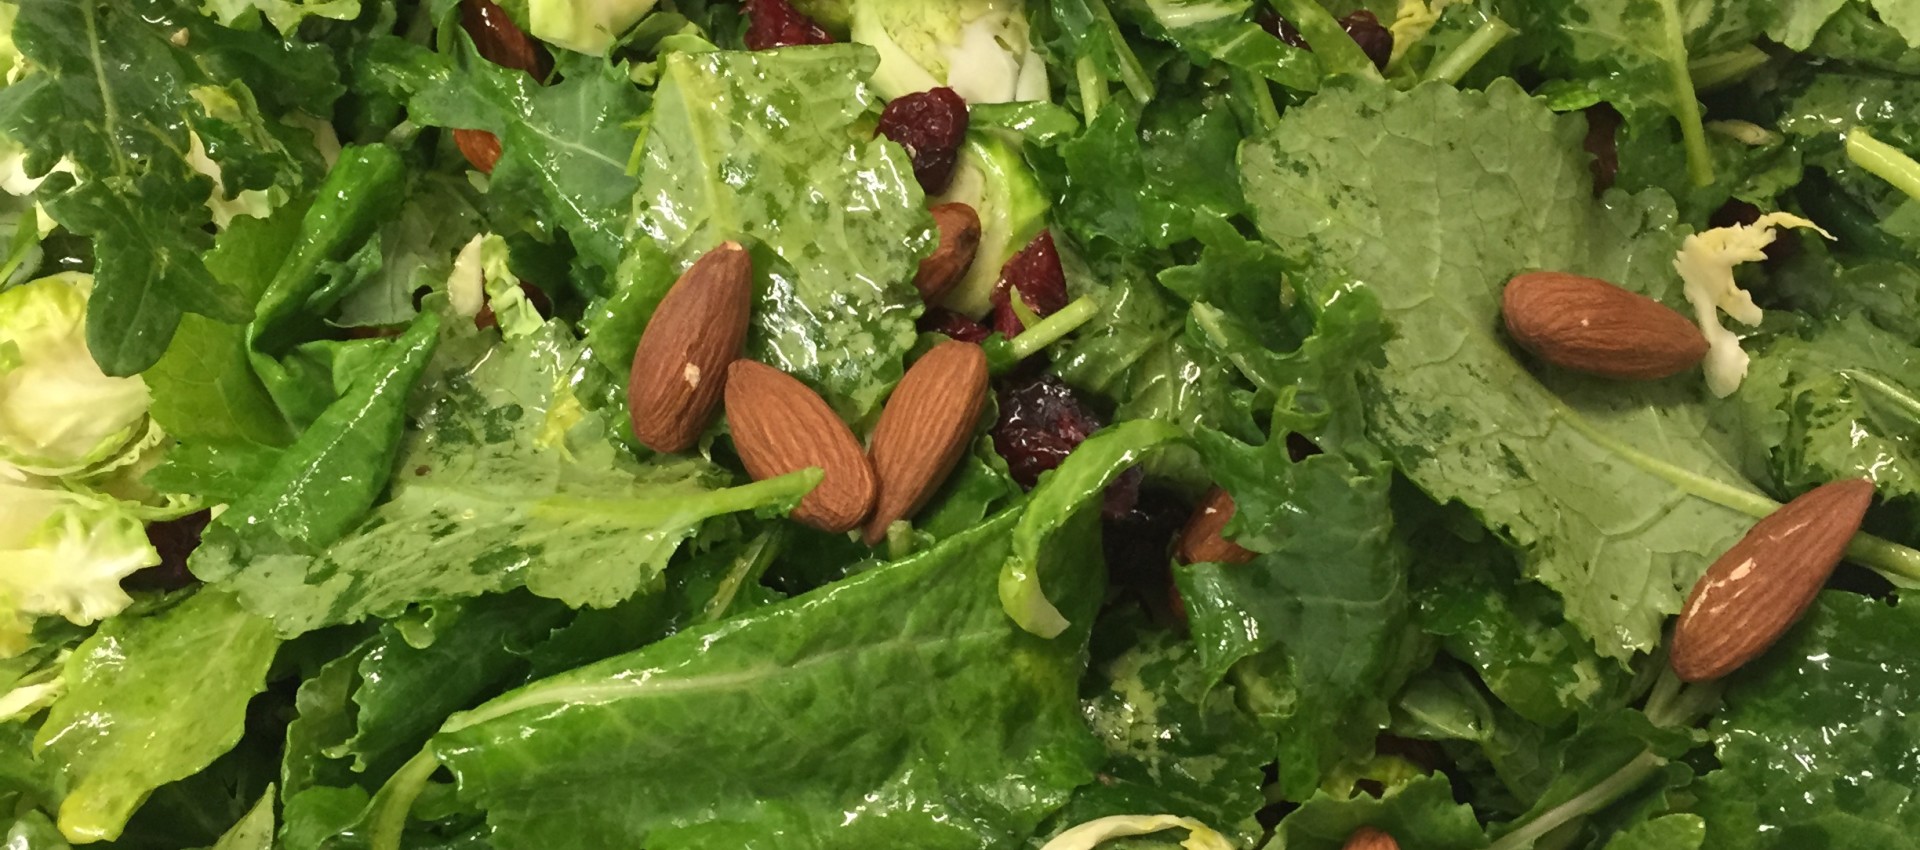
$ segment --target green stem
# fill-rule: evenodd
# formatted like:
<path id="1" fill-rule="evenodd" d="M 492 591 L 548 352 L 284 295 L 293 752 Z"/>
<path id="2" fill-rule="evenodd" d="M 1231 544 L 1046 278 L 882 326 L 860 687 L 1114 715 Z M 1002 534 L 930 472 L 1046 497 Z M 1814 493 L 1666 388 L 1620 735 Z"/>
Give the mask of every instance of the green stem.
<path id="1" fill-rule="evenodd" d="M 1765 51 L 1754 45 L 1748 44 L 1734 50 L 1716 54 L 1692 61 L 1687 65 L 1695 91 L 1709 91 L 1740 79 L 1750 72 L 1766 64 L 1771 59 Z"/>
<path id="2" fill-rule="evenodd" d="M 1710 185 L 1714 179 L 1714 172 L 1699 105 L 1687 62 L 1684 30 L 1676 0 L 1660 0 L 1659 5 L 1662 11 L 1672 97 L 1676 117 L 1680 123 L 1690 176 L 1696 186 Z"/>
<path id="3" fill-rule="evenodd" d="M 1121 80 L 1142 106 L 1154 99 L 1155 87 L 1145 68 L 1130 47 L 1104 0 L 1088 0 L 1088 8 L 1099 26 L 1107 32 L 1118 64 Z"/>
<path id="4" fill-rule="evenodd" d="M 429 746 L 410 759 L 383 786 L 373 802 L 369 826 L 369 841 L 371 850 L 400 850 L 404 829 L 413 804 L 440 764 Z"/>
<path id="5" fill-rule="evenodd" d="M 1248 101 L 1258 126 L 1264 130 L 1270 130 L 1278 125 L 1280 118 L 1279 111 L 1268 82 L 1264 77 L 1248 72 L 1235 70 L 1232 74 L 1232 81 L 1237 89 L 1243 92 Z"/>
<path id="6" fill-rule="evenodd" d="M 1093 318 L 1099 307 L 1091 297 L 1083 296 L 1060 310 L 1032 325 L 1009 342 L 1011 352 L 1016 360 L 1022 360 L 1036 353 L 1077 329 Z"/>
<path id="7" fill-rule="evenodd" d="M 1886 181 L 1912 198 L 1920 199 L 1920 163 L 1896 148 L 1872 137 L 1864 127 L 1856 127 L 1848 131 L 1846 138 L 1846 150 L 1849 160 Z"/>
<path id="8" fill-rule="evenodd" d="M 1592 442 L 1616 454 L 1688 494 L 1756 518 L 1764 518 L 1780 508 L 1780 504 L 1764 495 L 1696 474 L 1639 451 L 1601 431 L 1556 398 L 1552 403 L 1555 415 Z M 1862 533 L 1854 537 L 1847 551 L 1849 559 L 1875 570 L 1896 584 L 1905 587 L 1920 586 L 1920 552 L 1882 538 Z"/>
<path id="9" fill-rule="evenodd" d="M 1081 56 L 1075 63 L 1075 70 L 1081 96 L 1083 116 L 1086 124 L 1091 125 L 1105 100 L 1107 92 L 1107 82 L 1100 74 L 1095 64 L 1090 56 Z"/>
<path id="10" fill-rule="evenodd" d="M 1383 79 L 1372 61 L 1332 15 L 1315 0 L 1269 0 L 1272 7 L 1291 23 L 1306 41 L 1329 75 L 1351 74 L 1376 80 Z"/>
<path id="11" fill-rule="evenodd" d="M 1630 761 L 1616 772 L 1584 792 L 1545 812 L 1491 844 L 1487 850 L 1526 850 L 1542 837 L 1577 818 L 1585 816 L 1601 809 L 1638 787 L 1665 766 L 1666 760 L 1648 751 Z"/>
<path id="12" fill-rule="evenodd" d="M 1438 60 L 1427 72 L 1427 78 L 1455 84 L 1463 77 L 1498 44 L 1517 33 L 1512 27 L 1496 16 L 1491 16 L 1475 32 Z"/>
<path id="13" fill-rule="evenodd" d="M 1645 704 L 1644 713 L 1654 725 L 1662 727 L 1670 726 L 1675 718 L 1669 716 L 1684 685 L 1669 665 L 1663 663 L 1660 668 L 1660 674 Z"/>

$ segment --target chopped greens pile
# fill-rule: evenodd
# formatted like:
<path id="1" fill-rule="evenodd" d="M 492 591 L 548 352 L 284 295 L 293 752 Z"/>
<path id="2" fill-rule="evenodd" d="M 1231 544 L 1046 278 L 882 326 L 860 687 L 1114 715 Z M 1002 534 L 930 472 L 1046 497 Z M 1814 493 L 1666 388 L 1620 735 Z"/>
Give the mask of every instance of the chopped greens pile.
<path id="1" fill-rule="evenodd" d="M 1334 850 L 1372 829 L 1408 850 L 1775 850 L 1920 847 L 1920 666 L 1904 653 L 1920 626 L 1903 593 L 1920 583 L 1920 3 L 1902 0 L 210 0 L 0 0 L 0 847 L 151 850 L 1000 850 Z M 656 307 L 694 261 L 728 241 L 751 254 L 754 301 L 743 354 L 801 380 L 864 441 L 908 367 L 948 336 L 982 346 L 994 378 L 985 413 L 929 501 L 872 546 L 788 518 L 824 477 L 813 467 L 755 480 L 720 415 L 690 452 L 663 455 L 635 439 L 627 383 Z M 1784 501 L 1846 477 L 1870 479 L 1876 500 L 1824 592 L 1770 651 L 1722 680 L 1683 685 L 1667 661 L 1674 616 L 1711 563 Z M 1703 367 L 1639 383 L 1583 376 L 1528 355 L 1502 325 L 1502 287 L 1517 273 L 1545 270 L 1600 278 L 1697 319 L 1711 348 Z M 929 207 L 964 202 L 979 218 L 972 263 L 928 297 L 915 276 L 947 237 Z M 1204 503 L 1232 510 L 1208 557 L 1191 557 Z M 917 97 L 942 86 L 966 102 L 960 123 Z M 922 187 L 927 156 L 950 156 L 951 181 Z"/>

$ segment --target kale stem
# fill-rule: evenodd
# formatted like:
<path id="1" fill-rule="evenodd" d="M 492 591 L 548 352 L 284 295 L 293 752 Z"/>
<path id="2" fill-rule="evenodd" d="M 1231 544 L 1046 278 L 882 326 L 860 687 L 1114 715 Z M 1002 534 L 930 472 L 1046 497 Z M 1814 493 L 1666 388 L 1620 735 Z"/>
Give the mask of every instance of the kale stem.
<path id="1" fill-rule="evenodd" d="M 401 767 L 383 786 L 373 802 L 369 828 L 369 842 L 371 850 L 400 850 L 405 826 L 413 804 L 440 764 L 430 747 L 424 748 Z"/>
<path id="2" fill-rule="evenodd" d="M 1315 0 L 1270 0 L 1270 5 L 1296 29 L 1307 42 L 1329 75 L 1340 74 L 1351 74 L 1375 80 L 1383 79 L 1372 61 L 1332 15 Z"/>
<path id="3" fill-rule="evenodd" d="M 1708 91 L 1735 81 L 1768 62 L 1771 58 L 1765 51 L 1749 43 L 1737 49 L 1708 56 L 1689 62 L 1688 68 L 1695 91 Z"/>
<path id="4" fill-rule="evenodd" d="M 1688 162 L 1689 175 L 1696 186 L 1710 185 L 1714 179 L 1714 170 L 1706 140 L 1701 112 L 1688 64 L 1684 30 L 1676 0 L 1660 0 L 1659 5 L 1662 12 L 1674 111 L 1680 124 Z"/>
<path id="5" fill-rule="evenodd" d="M 1075 330 L 1094 317 L 1099 305 L 1090 297 L 1084 296 L 1028 328 L 1009 342 L 1014 360 L 1023 360 Z"/>
<path id="6" fill-rule="evenodd" d="M 1516 30 L 1497 16 L 1490 17 L 1471 35 L 1439 59 L 1428 71 L 1427 78 L 1455 85 L 1462 78 L 1499 43 L 1516 34 Z"/>
<path id="7" fill-rule="evenodd" d="M 1912 198 L 1920 199 L 1920 163 L 1896 148 L 1872 137 L 1864 127 L 1855 127 L 1846 133 L 1846 150 L 1849 160 L 1886 181 Z"/>
<path id="8" fill-rule="evenodd" d="M 1269 131 L 1278 125 L 1280 117 L 1278 108 L 1267 80 L 1259 75 L 1237 70 L 1232 73 L 1232 81 L 1236 89 L 1243 91 L 1248 100 L 1255 120 L 1262 131 Z"/>
<path id="9" fill-rule="evenodd" d="M 1662 663 L 1659 675 L 1645 704 L 1644 713 L 1654 725 L 1662 727 L 1670 726 L 1673 719 L 1668 716 L 1684 685 L 1669 665 Z"/>
<path id="10" fill-rule="evenodd" d="M 1613 774 L 1586 791 L 1547 811 L 1491 844 L 1487 850 L 1525 850 L 1532 847 L 1534 842 L 1568 822 L 1600 810 L 1639 786 L 1665 766 L 1665 760 L 1648 750 L 1630 761 Z"/>
<path id="11" fill-rule="evenodd" d="M 1099 26 L 1108 33 L 1122 81 L 1138 102 L 1143 105 L 1151 101 L 1155 95 L 1155 86 L 1144 67 L 1127 42 L 1104 0 L 1089 0 L 1087 6 Z"/>
<path id="12" fill-rule="evenodd" d="M 1107 82 L 1100 74 L 1090 56 L 1083 56 L 1075 61 L 1075 70 L 1081 96 L 1083 116 L 1086 124 L 1091 125 L 1105 100 L 1107 92 Z"/>

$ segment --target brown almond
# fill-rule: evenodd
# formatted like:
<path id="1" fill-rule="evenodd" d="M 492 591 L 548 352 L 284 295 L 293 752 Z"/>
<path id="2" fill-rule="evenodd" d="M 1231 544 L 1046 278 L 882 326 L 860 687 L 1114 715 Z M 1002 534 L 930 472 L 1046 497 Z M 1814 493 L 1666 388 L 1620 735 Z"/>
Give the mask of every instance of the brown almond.
<path id="1" fill-rule="evenodd" d="M 1396 840 L 1387 833 L 1372 827 L 1361 827 L 1350 836 L 1343 846 L 1343 850 L 1399 850 L 1399 846 Z"/>
<path id="2" fill-rule="evenodd" d="M 859 526 L 873 508 L 876 492 L 875 475 L 851 430 L 813 390 L 788 374 L 756 361 L 741 359 L 730 366 L 725 387 L 727 417 L 736 452 L 754 480 L 762 480 L 809 468 L 820 468 L 824 475 L 819 485 L 802 500 L 790 516 L 795 520 L 828 532 L 844 532 Z"/>
<path id="3" fill-rule="evenodd" d="M 1210 488 L 1181 531 L 1176 544 L 1176 557 L 1183 563 L 1215 563 L 1238 564 L 1246 563 L 1255 557 L 1254 553 L 1224 538 L 1220 531 L 1236 514 L 1236 506 L 1230 494 L 1222 488 L 1215 486 Z"/>
<path id="4" fill-rule="evenodd" d="M 1861 478 L 1828 483 L 1799 496 L 1755 524 L 1747 534 L 1711 565 L 1692 590 L 1677 623 L 1671 645 L 1670 664 L 1682 680 L 1693 683 L 1725 676 L 1763 653 L 1797 622 L 1831 575 L 1860 526 L 1874 494 L 1873 483 Z"/>
<path id="5" fill-rule="evenodd" d="M 1556 272 L 1531 272 L 1514 276 L 1506 285 L 1502 298 L 1502 314 L 1509 333 L 1521 346 L 1547 362 L 1570 370 L 1622 380 L 1651 380 L 1667 377 L 1697 366 L 1708 352 L 1708 342 L 1694 322 L 1658 301 L 1598 279 Z"/>
<path id="6" fill-rule="evenodd" d="M 500 158 L 502 150 L 499 138 L 494 134 L 485 130 L 469 129 L 456 129 L 452 131 L 454 142 L 464 156 L 474 168 L 486 174 L 491 174 Z"/>
<path id="7" fill-rule="evenodd" d="M 975 259 L 982 231 L 981 222 L 975 210 L 966 204 L 954 202 L 930 208 L 939 236 L 939 242 L 934 252 L 920 263 L 913 283 L 927 303 L 935 303 L 958 283 L 966 274 Z"/>
<path id="8" fill-rule="evenodd" d="M 544 81 L 552 61 L 544 48 L 516 24 L 511 19 L 501 6 L 489 0 L 463 0 L 460 4 L 460 25 L 473 41 L 477 52 L 485 59 L 494 64 L 523 71 Z"/>
<path id="9" fill-rule="evenodd" d="M 884 539 L 891 523 L 913 516 L 946 479 L 965 451 L 984 406 L 989 379 L 986 355 L 978 345 L 949 340 L 934 347 L 913 364 L 891 394 L 870 438 L 869 457 L 879 486 L 874 511 L 865 528 L 864 540 L 872 546 Z"/>
<path id="10" fill-rule="evenodd" d="M 720 400 L 729 365 L 738 357 L 747 334 L 753 299 L 752 267 L 749 253 L 736 242 L 727 242 L 709 251 L 683 273 L 656 308 L 641 337 L 633 359 L 628 394 L 633 427 L 638 440 L 657 452 L 672 453 L 690 449 L 711 421 Z"/>

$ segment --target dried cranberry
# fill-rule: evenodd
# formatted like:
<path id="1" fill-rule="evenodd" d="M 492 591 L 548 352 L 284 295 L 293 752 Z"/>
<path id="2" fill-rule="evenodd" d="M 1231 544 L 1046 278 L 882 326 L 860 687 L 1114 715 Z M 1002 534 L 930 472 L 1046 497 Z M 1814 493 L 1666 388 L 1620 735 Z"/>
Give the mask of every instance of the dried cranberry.
<path id="1" fill-rule="evenodd" d="M 1181 528 L 1190 509 L 1177 495 L 1156 487 L 1136 489 L 1134 504 L 1124 511 L 1103 516 L 1103 548 L 1109 576 L 1114 585 L 1127 588 L 1156 604 L 1167 587 L 1170 576 L 1168 552 L 1177 531 Z"/>
<path id="2" fill-rule="evenodd" d="M 1391 59 L 1393 40 L 1391 30 L 1381 24 L 1371 11 L 1359 10 L 1340 19 L 1341 26 L 1378 68 L 1384 70 Z M 1312 50 L 1308 43 L 1291 22 L 1271 10 L 1263 10 L 1257 17 L 1258 23 L 1273 36 L 1293 47 Z"/>
<path id="3" fill-rule="evenodd" d="M 1043 232 L 1005 264 L 991 297 L 993 308 L 993 329 L 1010 338 L 1024 330 L 1024 326 L 1012 306 L 1011 294 L 1018 291 L 1029 310 L 1036 316 L 1045 317 L 1065 307 L 1068 301 L 1064 271 L 1050 230 Z"/>
<path id="4" fill-rule="evenodd" d="M 1272 9 L 1262 9 L 1258 16 L 1258 23 L 1272 35 L 1287 44 L 1297 48 L 1310 50 L 1310 47 L 1294 26 Z"/>
<path id="5" fill-rule="evenodd" d="M 123 581 L 123 586 L 132 590 L 152 590 L 169 591 L 184 588 L 194 583 L 195 578 L 187 568 L 188 558 L 199 545 L 201 536 L 211 519 L 210 511 L 201 511 L 177 519 L 153 523 L 147 526 L 147 537 L 161 558 L 160 564 L 134 572 Z"/>
<path id="6" fill-rule="evenodd" d="M 830 44 L 834 41 L 825 30 L 786 0 L 749 0 L 743 5 L 750 24 L 744 40 L 749 50 L 763 50 L 789 46 Z"/>
<path id="7" fill-rule="evenodd" d="M 1056 468 L 1074 448 L 1105 424 L 1104 420 L 1088 408 L 1063 381 L 1052 375 L 1042 374 L 1003 385 L 998 394 L 999 418 L 992 430 L 996 451 L 1006 460 L 1014 480 L 1028 489 L 1034 486 L 1043 472 Z"/>
<path id="8" fill-rule="evenodd" d="M 903 146 L 909 155 L 916 178 L 926 193 L 936 194 L 947 189 L 968 125 L 967 102 L 950 88 L 941 87 L 896 98 L 888 103 L 879 118 L 877 133 Z"/>
<path id="9" fill-rule="evenodd" d="M 1393 36 L 1390 30 L 1381 24 L 1372 12 L 1364 9 L 1353 12 L 1340 20 L 1341 26 L 1369 58 L 1378 69 L 1384 70 L 1391 59 L 1393 44 Z"/>
<path id="10" fill-rule="evenodd" d="M 501 7 L 490 0 L 462 0 L 460 7 L 460 25 L 471 38 L 481 56 L 493 64 L 526 72 L 543 81 L 551 71 L 551 57 L 543 47 L 515 24 Z"/>
<path id="11" fill-rule="evenodd" d="M 1617 130 L 1623 120 L 1621 114 L 1609 104 L 1602 102 L 1583 110 L 1589 124 L 1583 144 L 1584 148 L 1593 158 L 1590 164 L 1594 182 L 1594 194 L 1598 196 L 1613 186 L 1619 168 L 1616 138 Z"/>
<path id="12" fill-rule="evenodd" d="M 1737 225 L 1751 225 L 1760 219 L 1761 211 L 1757 206 L 1735 198 L 1728 200 L 1710 216 L 1708 225 L 1715 228 Z M 1775 231 L 1775 240 L 1763 249 L 1767 263 L 1771 265 L 1782 262 L 1798 254 L 1802 246 L 1799 233 L 1789 228 L 1782 228 Z"/>
<path id="13" fill-rule="evenodd" d="M 926 332 L 940 333 L 963 342 L 980 342 L 985 340 L 991 333 L 986 326 L 959 313 L 939 307 L 929 307 L 918 322 L 919 329 Z"/>

